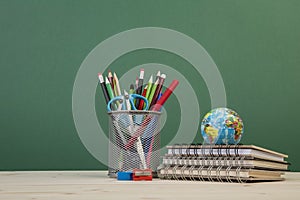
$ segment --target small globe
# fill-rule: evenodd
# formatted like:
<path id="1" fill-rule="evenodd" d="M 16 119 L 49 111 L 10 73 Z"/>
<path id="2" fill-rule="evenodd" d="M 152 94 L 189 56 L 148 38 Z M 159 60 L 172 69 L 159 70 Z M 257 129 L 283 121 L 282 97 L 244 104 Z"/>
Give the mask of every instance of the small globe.
<path id="1" fill-rule="evenodd" d="M 207 113 L 204 117 L 201 124 L 201 133 L 204 139 L 205 143 L 212 144 L 236 144 L 240 141 L 244 131 L 244 127 L 243 122 L 239 115 L 233 110 L 228 108 L 216 108 Z"/>

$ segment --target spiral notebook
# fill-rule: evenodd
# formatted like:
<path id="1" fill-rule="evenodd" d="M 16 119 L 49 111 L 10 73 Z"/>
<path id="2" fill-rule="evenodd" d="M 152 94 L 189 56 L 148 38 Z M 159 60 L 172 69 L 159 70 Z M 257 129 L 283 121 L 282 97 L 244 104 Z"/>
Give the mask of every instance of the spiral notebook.
<path id="1" fill-rule="evenodd" d="M 164 156 L 163 159 L 163 164 L 166 165 L 177 165 L 198 166 L 212 166 L 216 167 L 223 166 L 241 167 L 256 168 L 262 168 L 276 170 L 288 170 L 288 164 L 286 161 L 278 162 L 274 162 L 266 160 L 258 159 L 257 159 L 253 157 L 233 157 L 229 158 L 225 157 L 198 157 L 192 156 L 188 157 L 176 156 Z"/>
<path id="2" fill-rule="evenodd" d="M 289 156 L 284 154 L 253 145 L 213 145 L 215 146 L 207 145 L 174 145 L 166 147 L 168 148 L 167 154 L 163 157 L 163 161 L 160 167 L 158 174 L 160 178 L 165 179 L 199 180 L 206 181 L 224 181 L 233 182 L 267 181 L 284 180 L 284 172 L 288 170 L 289 163 L 284 160 Z"/>
<path id="3" fill-rule="evenodd" d="M 220 156 L 218 157 L 224 156 L 228 157 L 241 156 L 253 156 L 253 157 L 262 159 L 278 161 L 284 161 L 284 159 L 288 157 L 287 155 L 270 150 L 260 147 L 253 145 L 175 145 L 171 146 L 167 146 L 169 156 L 170 155 L 194 155 L 199 156 L 197 155 L 208 156 Z"/>

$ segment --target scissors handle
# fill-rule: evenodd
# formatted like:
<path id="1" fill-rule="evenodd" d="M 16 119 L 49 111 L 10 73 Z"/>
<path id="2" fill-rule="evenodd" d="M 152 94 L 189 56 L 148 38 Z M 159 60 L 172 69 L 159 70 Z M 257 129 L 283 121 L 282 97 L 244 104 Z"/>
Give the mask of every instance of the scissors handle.
<path id="1" fill-rule="evenodd" d="M 136 94 L 131 94 L 129 95 L 129 99 L 132 109 L 133 110 L 137 110 L 137 108 L 136 108 L 133 100 L 138 98 L 143 100 L 145 104 L 145 108 L 142 110 L 147 110 L 149 105 L 148 101 L 144 96 Z M 121 103 L 125 103 L 123 102 L 124 100 L 124 96 L 120 95 L 122 96 L 119 96 L 115 97 L 108 102 L 107 106 L 107 110 L 108 112 L 112 111 L 111 108 L 112 104 L 118 101 Z"/>
<path id="2" fill-rule="evenodd" d="M 108 112 L 112 111 L 111 108 L 111 104 L 117 101 L 121 101 L 119 102 L 123 101 L 123 96 L 122 95 L 120 96 L 115 97 L 108 102 L 107 106 L 107 110 Z"/>
<path id="3" fill-rule="evenodd" d="M 144 96 L 137 94 L 131 94 L 130 97 L 130 102 L 133 110 L 137 110 L 137 109 L 134 104 L 133 99 L 137 99 L 138 98 L 143 100 L 146 105 L 144 109 L 142 110 L 146 110 L 148 109 L 148 105 L 149 105 L 148 101 Z"/>

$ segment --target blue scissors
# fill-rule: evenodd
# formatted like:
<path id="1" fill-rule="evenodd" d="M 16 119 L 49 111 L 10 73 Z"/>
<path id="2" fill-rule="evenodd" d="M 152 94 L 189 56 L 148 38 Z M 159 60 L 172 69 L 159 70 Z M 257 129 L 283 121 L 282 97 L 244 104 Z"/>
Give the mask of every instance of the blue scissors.
<path id="1" fill-rule="evenodd" d="M 112 111 L 111 109 L 111 105 L 112 103 L 117 104 L 118 101 L 120 105 L 121 103 L 122 109 L 123 110 L 137 110 L 136 106 L 135 108 L 134 100 L 137 99 L 142 99 L 146 105 L 144 109 L 142 110 L 147 110 L 148 108 L 148 101 L 144 96 L 136 94 L 129 94 L 125 92 L 125 94 L 120 96 L 115 97 L 108 102 L 107 107 L 108 112 Z"/>

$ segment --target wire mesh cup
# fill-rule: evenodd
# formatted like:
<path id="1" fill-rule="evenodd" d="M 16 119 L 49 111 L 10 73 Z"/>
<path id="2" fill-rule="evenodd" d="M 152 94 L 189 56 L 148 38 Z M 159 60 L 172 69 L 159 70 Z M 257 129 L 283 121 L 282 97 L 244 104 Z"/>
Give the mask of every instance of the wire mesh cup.
<path id="1" fill-rule="evenodd" d="M 157 173 L 157 168 L 160 163 L 160 120 L 161 112 L 135 110 L 137 111 L 114 111 L 108 112 L 109 118 L 109 171 L 108 173 L 109 177 L 116 177 L 116 173 L 119 171 L 131 171 L 134 169 L 151 169 L 154 177 Z"/>

